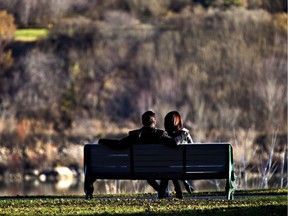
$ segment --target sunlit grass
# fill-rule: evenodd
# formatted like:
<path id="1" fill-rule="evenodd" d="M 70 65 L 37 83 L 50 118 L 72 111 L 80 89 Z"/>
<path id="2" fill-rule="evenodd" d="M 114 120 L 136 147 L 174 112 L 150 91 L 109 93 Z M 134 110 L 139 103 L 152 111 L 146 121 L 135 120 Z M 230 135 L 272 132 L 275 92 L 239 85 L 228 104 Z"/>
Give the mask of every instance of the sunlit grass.
<path id="1" fill-rule="evenodd" d="M 20 41 L 35 41 L 41 38 L 45 38 L 48 34 L 48 30 L 46 29 L 17 29 L 14 36 L 15 36 L 15 40 Z"/>

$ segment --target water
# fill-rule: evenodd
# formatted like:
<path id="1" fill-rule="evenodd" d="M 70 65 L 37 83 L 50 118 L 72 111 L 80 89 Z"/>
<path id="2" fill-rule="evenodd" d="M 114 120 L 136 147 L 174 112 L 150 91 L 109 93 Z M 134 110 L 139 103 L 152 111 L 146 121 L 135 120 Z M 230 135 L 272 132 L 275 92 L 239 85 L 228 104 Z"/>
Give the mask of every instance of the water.
<path id="1" fill-rule="evenodd" d="M 79 182 L 64 181 L 54 182 L 42 182 L 35 180 L 36 181 L 17 182 L 19 181 L 11 182 L 0 182 L 0 196 L 19 196 L 48 195 L 78 195 L 83 194 L 83 182 L 79 181 Z"/>
<path id="2" fill-rule="evenodd" d="M 22 196 L 55 195 L 84 195 L 83 187 L 83 178 L 78 179 L 63 179 L 59 181 L 55 182 L 42 182 L 38 180 L 28 181 L 12 181 L 8 182 L 0 181 L 0 196 Z M 138 193 L 151 193 L 156 192 L 143 180 L 97 180 L 94 184 L 94 194 L 118 194 L 125 193 L 129 194 Z M 225 191 L 225 180 L 195 180 L 190 182 L 194 187 L 196 191 Z M 247 184 L 245 187 L 240 179 L 237 180 L 238 190 L 242 189 L 260 189 L 261 182 L 261 178 L 255 177 L 248 179 Z M 280 188 L 281 179 L 275 176 L 275 177 L 270 179 L 269 184 L 269 188 Z M 282 186 L 287 188 L 287 178 L 285 178 Z M 170 180 L 170 188 L 173 192 L 174 188 Z"/>
<path id="3" fill-rule="evenodd" d="M 84 185 L 82 180 L 78 181 L 64 180 L 56 182 L 42 182 L 33 180 L 35 181 L 29 181 L 23 182 L 19 181 L 13 182 L 0 182 L 0 196 L 33 196 L 44 195 L 84 195 L 84 190 L 83 192 Z M 97 180 L 94 184 L 94 194 L 115 194 L 128 193 L 126 194 L 156 192 L 143 180 Z M 206 182 L 206 189 L 211 190 L 217 190 L 217 187 L 210 182 Z M 169 183 L 172 191 L 174 186 L 170 183 Z M 199 184 L 197 184 L 197 188 L 199 189 Z M 224 185 L 223 188 L 224 191 Z"/>

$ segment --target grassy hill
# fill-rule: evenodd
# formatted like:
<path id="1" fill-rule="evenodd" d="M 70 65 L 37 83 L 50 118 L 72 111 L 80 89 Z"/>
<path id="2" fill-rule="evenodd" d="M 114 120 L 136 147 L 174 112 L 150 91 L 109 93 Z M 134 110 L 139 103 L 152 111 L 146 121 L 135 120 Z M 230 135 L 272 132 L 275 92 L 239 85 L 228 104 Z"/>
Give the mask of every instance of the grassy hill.
<path id="1" fill-rule="evenodd" d="M 45 38 L 47 35 L 48 34 L 48 30 L 46 29 L 17 29 L 14 36 L 16 41 L 34 41 L 41 38 Z"/>

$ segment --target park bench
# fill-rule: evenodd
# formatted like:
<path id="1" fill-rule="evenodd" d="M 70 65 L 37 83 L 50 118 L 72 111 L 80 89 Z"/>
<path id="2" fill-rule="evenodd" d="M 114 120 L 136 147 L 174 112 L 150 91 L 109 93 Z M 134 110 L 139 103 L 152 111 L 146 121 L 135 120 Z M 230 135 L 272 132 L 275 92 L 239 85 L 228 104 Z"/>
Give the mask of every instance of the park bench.
<path id="1" fill-rule="evenodd" d="M 84 165 L 85 179 L 92 176 L 96 179 L 129 179 L 133 180 L 160 179 L 198 180 L 207 179 L 226 179 L 225 193 L 228 200 L 233 199 L 233 195 L 235 190 L 235 181 L 233 157 L 233 151 L 232 146 L 228 143 L 195 143 L 193 144 L 181 144 L 175 147 L 172 147 L 161 144 L 135 144 L 123 149 L 116 149 L 100 144 L 86 144 L 84 147 Z"/>

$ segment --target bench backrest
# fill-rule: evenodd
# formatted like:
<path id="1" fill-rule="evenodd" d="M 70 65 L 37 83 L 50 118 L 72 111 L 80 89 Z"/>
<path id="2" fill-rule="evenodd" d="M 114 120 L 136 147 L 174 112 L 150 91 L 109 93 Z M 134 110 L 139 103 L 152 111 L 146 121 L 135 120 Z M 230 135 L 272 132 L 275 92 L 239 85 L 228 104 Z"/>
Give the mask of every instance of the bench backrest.
<path id="1" fill-rule="evenodd" d="M 231 145 L 228 143 L 195 143 L 193 144 L 187 144 L 179 145 L 176 147 L 171 147 L 160 144 L 136 144 L 124 149 L 113 149 L 104 145 L 94 144 L 86 144 L 84 148 L 84 162 L 85 174 L 88 173 L 94 175 L 99 179 L 145 179 L 149 178 L 158 179 L 164 178 L 169 179 L 173 178 L 184 179 L 228 179 L 234 167 L 233 162 L 233 153 Z"/>

